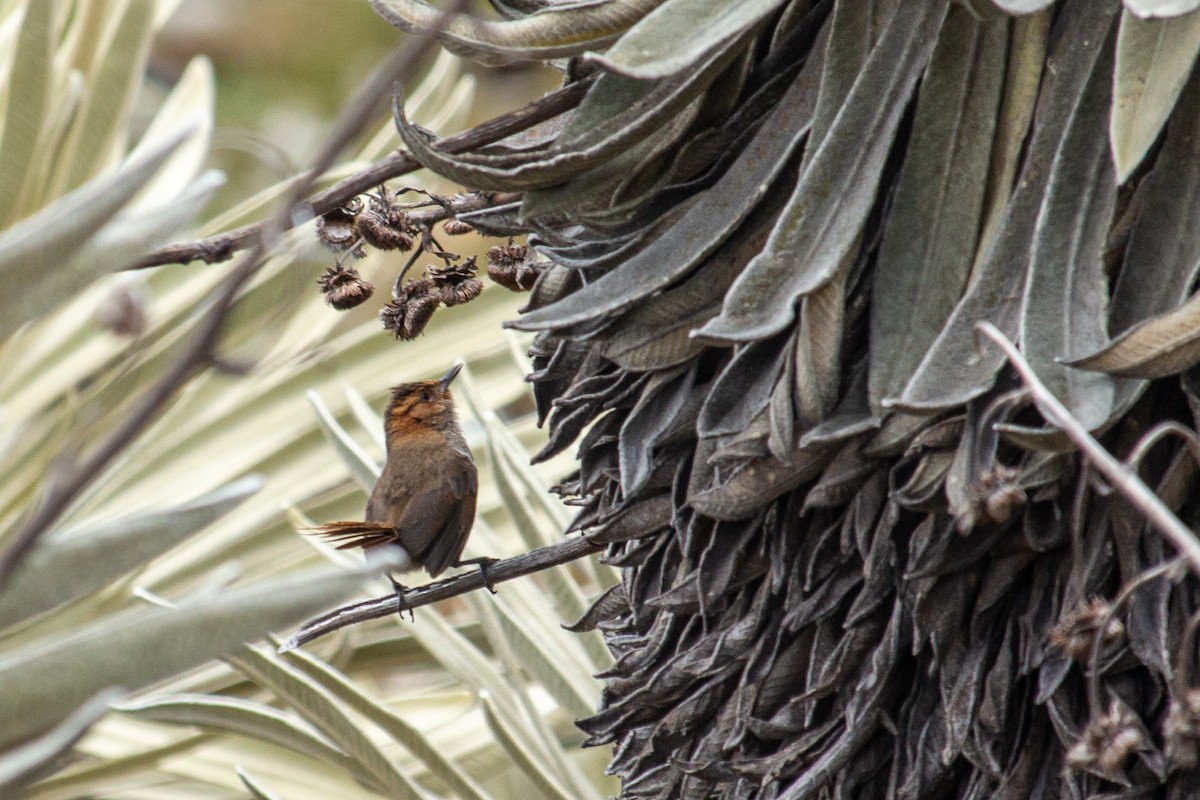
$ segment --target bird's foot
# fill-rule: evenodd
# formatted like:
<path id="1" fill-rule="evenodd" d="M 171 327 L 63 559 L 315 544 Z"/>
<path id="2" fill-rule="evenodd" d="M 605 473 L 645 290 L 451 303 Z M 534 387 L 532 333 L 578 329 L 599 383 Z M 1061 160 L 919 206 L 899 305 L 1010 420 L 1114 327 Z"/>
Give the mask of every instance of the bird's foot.
<path id="1" fill-rule="evenodd" d="M 473 565 L 477 566 L 483 578 L 484 585 L 493 595 L 497 592 L 489 574 L 488 568 L 499 561 L 499 559 L 490 557 L 480 557 L 471 559 L 461 560 L 451 566 L 458 567 Z"/>
<path id="2" fill-rule="evenodd" d="M 389 574 L 388 578 L 392 585 L 396 595 L 397 607 L 397 613 L 403 620 L 403 614 L 407 610 L 410 615 L 410 621 L 415 622 L 415 609 L 409 606 L 405 598 L 406 587 Z"/>

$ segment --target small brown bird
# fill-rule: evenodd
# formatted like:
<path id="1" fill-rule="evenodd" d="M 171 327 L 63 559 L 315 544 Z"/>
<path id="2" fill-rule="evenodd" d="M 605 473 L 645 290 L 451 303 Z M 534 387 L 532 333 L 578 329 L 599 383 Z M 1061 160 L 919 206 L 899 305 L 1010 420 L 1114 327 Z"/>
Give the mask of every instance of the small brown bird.
<path id="1" fill-rule="evenodd" d="M 486 566 L 495 559 L 485 558 L 464 561 L 460 558 L 473 525 L 478 485 L 477 470 L 459 424 L 449 386 L 462 367 L 461 363 L 451 368 L 441 380 L 406 383 L 394 387 L 384 418 L 387 459 L 366 506 L 365 521 L 337 521 L 320 526 L 314 533 L 337 543 L 338 549 L 388 547 L 397 547 L 402 554 L 398 571 L 405 572 L 423 567 L 434 578 L 450 566 L 478 564 L 487 582 Z"/>

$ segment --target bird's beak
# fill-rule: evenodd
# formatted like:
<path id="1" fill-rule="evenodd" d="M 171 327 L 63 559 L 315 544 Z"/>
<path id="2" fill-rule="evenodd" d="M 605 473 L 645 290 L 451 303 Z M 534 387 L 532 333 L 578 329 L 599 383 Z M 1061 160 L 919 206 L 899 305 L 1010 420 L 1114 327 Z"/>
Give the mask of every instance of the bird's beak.
<path id="1" fill-rule="evenodd" d="M 453 366 L 441 379 L 439 383 L 440 390 L 444 392 L 448 389 L 450 384 L 459 373 L 464 365 L 461 361 Z"/>

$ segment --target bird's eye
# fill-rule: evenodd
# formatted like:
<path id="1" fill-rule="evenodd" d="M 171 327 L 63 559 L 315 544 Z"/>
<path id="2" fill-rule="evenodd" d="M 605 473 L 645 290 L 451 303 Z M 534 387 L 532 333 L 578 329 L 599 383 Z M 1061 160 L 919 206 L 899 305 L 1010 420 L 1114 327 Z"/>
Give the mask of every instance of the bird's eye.
<path id="1" fill-rule="evenodd" d="M 426 390 L 421 392 L 420 399 L 423 402 L 428 402 L 431 400 L 431 396 L 430 392 Z"/>

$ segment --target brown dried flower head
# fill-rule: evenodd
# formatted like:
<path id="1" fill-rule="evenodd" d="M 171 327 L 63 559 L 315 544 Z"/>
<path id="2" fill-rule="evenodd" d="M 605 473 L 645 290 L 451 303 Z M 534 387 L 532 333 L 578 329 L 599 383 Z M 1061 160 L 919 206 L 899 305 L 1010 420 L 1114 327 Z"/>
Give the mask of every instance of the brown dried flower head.
<path id="1" fill-rule="evenodd" d="M 1163 726 L 1163 734 L 1165 742 L 1165 755 L 1171 765 L 1180 769 L 1193 769 L 1200 764 L 1200 689 L 1193 688 L 1186 691 L 1182 698 L 1172 698 L 1167 717 Z"/>
<path id="2" fill-rule="evenodd" d="M 969 500 L 965 509 L 957 518 L 957 526 L 960 531 L 966 533 L 981 525 L 989 527 L 1004 525 L 1024 506 L 1027 500 L 1025 492 L 1016 482 L 1018 473 L 1015 468 L 999 465 L 985 473 L 968 489 Z"/>
<path id="3" fill-rule="evenodd" d="M 475 230 L 471 225 L 456 218 L 451 218 L 444 221 L 442 225 L 443 229 L 448 235 L 455 236 L 471 233 Z"/>
<path id="4" fill-rule="evenodd" d="M 319 241 L 328 248 L 340 254 L 360 239 L 355 220 L 361 210 L 361 202 L 356 198 L 350 202 L 319 217 L 316 222 L 316 233 Z M 356 248 L 355 256 L 362 257 L 361 248 Z"/>
<path id="5" fill-rule="evenodd" d="M 514 245 L 510 238 L 508 244 L 492 246 L 487 252 L 488 265 L 487 273 L 494 282 L 512 291 L 529 291 L 533 286 L 540 272 L 529 260 L 529 248 L 525 245 Z"/>
<path id="6" fill-rule="evenodd" d="M 381 309 L 380 315 L 384 328 L 392 333 L 397 338 L 408 341 L 413 339 L 422 332 L 441 301 L 428 278 L 407 281 L 402 285 L 395 299 Z"/>
<path id="7" fill-rule="evenodd" d="M 368 209 L 359 214 L 357 222 L 359 232 L 364 240 L 372 246 L 382 250 L 397 250 L 406 251 L 412 248 L 415 234 L 420 233 L 412 224 L 407 215 L 394 204 L 388 194 L 384 198 L 372 197 Z"/>
<path id="8" fill-rule="evenodd" d="M 334 308 L 340 310 L 350 309 L 364 302 L 372 296 L 374 289 L 373 285 L 361 277 L 357 270 L 347 266 L 336 265 L 326 270 L 318 280 L 318 285 L 324 295 L 325 301 Z"/>
<path id="9" fill-rule="evenodd" d="M 1049 639 L 1051 645 L 1065 652 L 1077 663 L 1086 663 L 1090 656 L 1096 637 L 1110 610 L 1109 604 L 1102 599 L 1094 598 L 1063 616 L 1050 632 Z M 1112 645 L 1124 635 L 1124 625 L 1114 617 L 1109 619 L 1101 638 L 1102 646 Z"/>
<path id="10" fill-rule="evenodd" d="M 475 257 L 469 257 L 461 264 L 442 267 L 427 266 L 427 273 L 441 300 L 446 306 L 452 306 L 467 302 L 478 296 L 483 291 L 483 284 L 476 276 L 477 270 Z"/>
<path id="11" fill-rule="evenodd" d="M 1121 782 L 1121 771 L 1128 757 L 1147 742 L 1141 723 L 1129 707 L 1115 698 L 1106 713 L 1090 721 L 1079 740 L 1067 751 L 1066 762 L 1069 768 L 1087 771 L 1115 782 Z"/>

